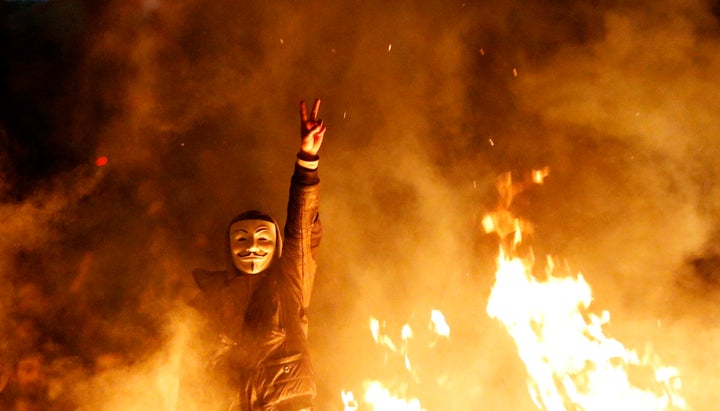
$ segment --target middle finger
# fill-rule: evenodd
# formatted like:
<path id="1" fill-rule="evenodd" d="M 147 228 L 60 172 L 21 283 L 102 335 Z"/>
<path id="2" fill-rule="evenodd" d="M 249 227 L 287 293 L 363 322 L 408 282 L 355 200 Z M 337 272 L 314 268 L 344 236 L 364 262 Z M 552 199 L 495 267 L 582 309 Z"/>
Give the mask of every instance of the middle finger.
<path id="1" fill-rule="evenodd" d="M 320 99 L 316 99 L 312 110 L 311 119 L 312 121 L 316 121 L 317 119 L 319 109 L 321 100 Z"/>

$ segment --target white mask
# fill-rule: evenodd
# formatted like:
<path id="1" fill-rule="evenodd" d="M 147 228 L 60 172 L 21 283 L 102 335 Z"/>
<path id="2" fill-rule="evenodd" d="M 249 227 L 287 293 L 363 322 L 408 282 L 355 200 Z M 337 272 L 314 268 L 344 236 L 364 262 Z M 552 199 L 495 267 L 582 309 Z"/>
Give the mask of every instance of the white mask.
<path id="1" fill-rule="evenodd" d="M 234 266 L 239 270 L 248 274 L 257 274 L 269 267 L 275 252 L 277 237 L 275 224 L 269 221 L 258 219 L 251 219 L 237 221 L 230 226 L 229 233 L 229 242 L 232 259 Z"/>

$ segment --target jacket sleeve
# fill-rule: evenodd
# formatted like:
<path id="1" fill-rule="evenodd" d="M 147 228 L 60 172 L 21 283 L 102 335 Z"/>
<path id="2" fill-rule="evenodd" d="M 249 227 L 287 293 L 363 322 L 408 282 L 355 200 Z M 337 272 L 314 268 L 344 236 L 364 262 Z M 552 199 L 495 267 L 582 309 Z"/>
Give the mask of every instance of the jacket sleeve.
<path id="1" fill-rule="evenodd" d="M 322 231 L 321 223 L 319 217 L 319 178 L 316 170 L 310 170 L 296 163 L 294 173 L 291 180 L 286 222 L 284 232 L 284 241 L 281 262 L 283 272 L 301 309 L 310 306 L 310 300 L 317 267 L 318 252 Z"/>

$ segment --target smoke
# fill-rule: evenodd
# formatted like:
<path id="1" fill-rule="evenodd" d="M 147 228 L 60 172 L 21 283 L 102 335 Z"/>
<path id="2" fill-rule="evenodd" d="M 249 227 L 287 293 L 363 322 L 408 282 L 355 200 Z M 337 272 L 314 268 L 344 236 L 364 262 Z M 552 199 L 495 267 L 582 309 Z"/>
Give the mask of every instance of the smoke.
<path id="1" fill-rule="evenodd" d="M 503 2 L 451 1 L 345 2 L 115 1 L 100 2 L 66 1 L 31 4 L 4 4 L 3 36 L 13 45 L 5 58 L 1 182 L 0 263 L 3 267 L 2 314 L 10 319 L 3 332 L 13 342 L 25 319 L 31 319 L 32 351 L 43 353 L 52 398 L 90 409 L 173 409 L 181 347 L 193 334 L 184 304 L 196 293 L 190 274 L 194 267 L 221 267 L 224 225 L 238 211 L 263 208 L 283 220 L 289 179 L 298 142 L 297 103 L 321 97 L 320 115 L 329 127 L 321 154 L 323 242 L 311 313 L 311 342 L 320 391 L 318 410 L 341 410 L 340 389 L 361 390 L 363 379 L 401 380 L 415 387 L 426 409 L 532 409 L 512 340 L 487 318 L 484 309 L 493 279 L 496 239 L 483 234 L 478 219 L 495 205 L 494 181 L 498 174 L 550 166 L 547 182 L 521 195 L 514 207 L 535 224 L 535 252 L 557 255 L 588 279 L 599 307 L 611 309 L 617 339 L 638 347 L 650 340 L 666 362 L 680 366 L 694 409 L 713 403 L 717 371 L 710 360 L 718 333 L 711 325 L 717 284 L 718 156 L 718 18 L 706 2 Z M 367 327 L 370 316 L 386 320 L 390 333 L 409 322 L 418 333 L 413 346 L 419 380 L 408 380 L 373 342 Z M 430 348 L 425 329 L 432 308 L 443 310 L 452 330 L 450 339 Z M 28 282 L 41 290 L 25 300 L 48 302 L 33 314 L 14 306 Z M 3 348 L 5 361 L 12 364 L 28 353 L 14 342 Z M 107 166 L 94 165 L 100 155 L 108 158 Z"/>
<path id="2" fill-rule="evenodd" d="M 702 4 L 688 5 L 683 3 L 607 12 L 604 16 L 605 30 L 603 37 L 581 48 L 569 47 L 560 50 L 539 68 L 520 80 L 522 106 L 537 113 L 543 123 L 560 130 L 570 130 L 571 136 L 601 156 L 609 157 L 613 164 L 601 164 L 609 169 L 597 177 L 587 177 L 595 195 L 600 191 L 605 199 L 596 205 L 612 213 L 625 213 L 624 228 L 617 230 L 627 241 L 613 235 L 603 236 L 621 247 L 645 238 L 645 244 L 652 252 L 634 259 L 642 268 L 655 259 L 660 267 L 671 267 L 707 240 L 714 220 L 717 197 L 706 181 L 717 173 L 716 157 L 718 149 L 712 144 L 713 134 L 712 112 L 719 102 L 715 94 L 706 92 L 716 82 L 711 72 L 716 66 L 717 36 Z M 580 156 L 570 167 L 576 166 L 586 159 Z M 664 250 L 659 261 L 655 250 Z M 668 237 L 668 229 L 676 234 Z"/>

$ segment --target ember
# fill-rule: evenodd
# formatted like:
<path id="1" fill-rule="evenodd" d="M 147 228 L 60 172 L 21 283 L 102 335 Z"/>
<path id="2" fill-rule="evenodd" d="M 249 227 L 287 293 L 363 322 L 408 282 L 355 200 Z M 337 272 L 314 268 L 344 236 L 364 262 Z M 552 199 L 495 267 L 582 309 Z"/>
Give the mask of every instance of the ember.
<path id="1" fill-rule="evenodd" d="M 105 166 L 108 162 L 108 158 L 105 156 L 101 156 L 97 158 L 95 162 L 96 166 L 101 167 Z"/>

